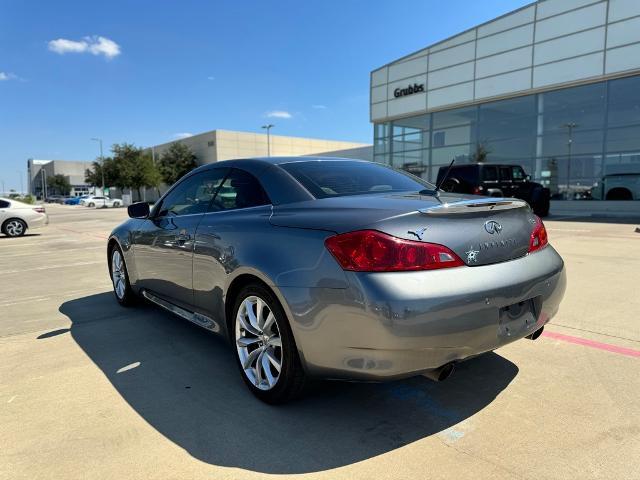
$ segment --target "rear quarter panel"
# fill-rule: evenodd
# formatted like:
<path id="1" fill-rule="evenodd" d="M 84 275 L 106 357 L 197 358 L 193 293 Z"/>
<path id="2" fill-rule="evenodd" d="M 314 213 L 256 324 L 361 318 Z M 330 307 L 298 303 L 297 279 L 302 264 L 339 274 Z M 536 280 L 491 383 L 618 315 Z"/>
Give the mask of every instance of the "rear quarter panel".
<path id="1" fill-rule="evenodd" d="M 333 232 L 299 228 L 278 227 L 270 224 L 271 206 L 245 209 L 210 213 L 205 215 L 197 230 L 193 266 L 193 283 L 196 308 L 217 319 L 225 319 L 224 306 L 228 290 L 233 281 L 241 275 L 248 274 L 255 276 L 271 287 L 288 311 L 280 288 L 287 287 L 304 289 L 315 288 L 344 289 L 349 285 L 345 274 L 324 246 L 324 240 Z"/>

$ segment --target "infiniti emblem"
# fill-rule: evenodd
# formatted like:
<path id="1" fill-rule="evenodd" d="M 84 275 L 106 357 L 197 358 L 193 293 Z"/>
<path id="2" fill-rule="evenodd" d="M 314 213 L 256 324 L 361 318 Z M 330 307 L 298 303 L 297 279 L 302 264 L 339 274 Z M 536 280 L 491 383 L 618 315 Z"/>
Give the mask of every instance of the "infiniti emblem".
<path id="1" fill-rule="evenodd" d="M 486 222 L 485 221 L 484 227 L 487 232 L 487 233 L 492 234 L 498 233 L 499 234 L 502 230 L 502 225 L 496 221 L 491 220 Z"/>

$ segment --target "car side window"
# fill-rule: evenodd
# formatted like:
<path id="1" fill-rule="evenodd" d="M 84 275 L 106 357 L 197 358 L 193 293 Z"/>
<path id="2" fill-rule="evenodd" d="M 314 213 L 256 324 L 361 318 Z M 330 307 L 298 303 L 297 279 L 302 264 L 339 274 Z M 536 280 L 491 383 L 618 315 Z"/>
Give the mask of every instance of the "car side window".
<path id="1" fill-rule="evenodd" d="M 156 216 L 160 217 L 169 216 L 177 216 L 193 214 L 204 213 L 208 210 L 210 203 L 228 172 L 227 168 L 219 168 L 198 173 L 187 178 L 173 188 L 169 194 L 163 199 Z"/>
<path id="2" fill-rule="evenodd" d="M 511 167 L 505 166 L 507 167 L 501 167 L 499 168 L 500 174 L 500 180 L 503 181 L 507 181 L 511 180 Z"/>
<path id="3" fill-rule="evenodd" d="M 496 167 L 488 166 L 484 166 L 483 169 L 483 177 L 484 181 L 497 181 L 497 172 Z"/>
<path id="4" fill-rule="evenodd" d="M 525 179 L 525 174 L 523 169 L 519 166 L 516 166 L 512 167 L 512 176 L 513 180 L 516 180 L 521 181 Z"/>
<path id="5" fill-rule="evenodd" d="M 9 202 L 8 202 L 1 200 L 0 201 L 0 208 L 9 208 L 10 206 Z"/>
<path id="6" fill-rule="evenodd" d="M 266 193 L 257 178 L 243 170 L 237 169 L 233 169 L 218 191 L 211 207 L 211 211 L 217 211 L 238 209 L 266 205 L 271 203 Z"/>

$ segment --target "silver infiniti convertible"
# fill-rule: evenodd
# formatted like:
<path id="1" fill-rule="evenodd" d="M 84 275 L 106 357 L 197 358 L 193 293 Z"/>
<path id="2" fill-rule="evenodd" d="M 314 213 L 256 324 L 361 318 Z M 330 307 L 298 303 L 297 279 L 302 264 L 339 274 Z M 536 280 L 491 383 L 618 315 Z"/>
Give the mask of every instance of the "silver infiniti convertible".
<path id="1" fill-rule="evenodd" d="M 150 209 L 146 202 L 128 206 L 129 219 L 113 231 L 108 240 L 109 268 L 117 301 L 126 307 L 142 297 L 202 327 L 227 337 L 237 353 L 237 363 L 245 384 L 258 398 L 270 403 L 282 403 L 300 394 L 309 378 L 388 380 L 422 374 L 439 381 L 450 375 L 456 363 L 525 337 L 535 339 L 558 310 L 566 285 L 563 260 L 548 243 L 546 228 L 525 202 L 517 200 L 448 194 L 416 177 L 376 163 L 337 158 L 287 157 L 234 160 L 201 166 L 182 178 Z"/>

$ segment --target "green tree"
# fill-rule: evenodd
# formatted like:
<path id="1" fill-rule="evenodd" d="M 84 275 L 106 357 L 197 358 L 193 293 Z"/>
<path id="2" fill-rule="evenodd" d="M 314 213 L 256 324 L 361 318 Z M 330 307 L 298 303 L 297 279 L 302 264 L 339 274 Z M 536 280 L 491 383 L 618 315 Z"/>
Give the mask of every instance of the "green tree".
<path id="1" fill-rule="evenodd" d="M 174 142 L 161 156 L 158 163 L 158 168 L 164 182 L 170 186 L 187 173 L 197 167 L 197 158 L 189 147 L 180 142 Z"/>
<path id="2" fill-rule="evenodd" d="M 124 143 L 112 145 L 113 161 L 113 167 L 118 174 L 113 185 L 122 190 L 127 187 L 136 190 L 138 194 L 138 198 L 142 198 L 141 192 L 141 188 L 146 187 L 158 187 L 160 183 L 161 179 L 160 175 L 149 154 L 144 154 L 142 149 L 131 144 Z M 105 174 L 107 170 L 107 166 L 105 164 Z"/>
<path id="3" fill-rule="evenodd" d="M 119 174 L 113 158 L 105 157 L 103 161 L 97 160 L 93 162 L 91 168 L 85 170 L 85 181 L 92 186 L 102 187 L 102 176 L 103 162 L 104 164 L 104 186 L 107 187 L 116 186 Z"/>
<path id="4" fill-rule="evenodd" d="M 61 174 L 56 174 L 47 178 L 47 185 L 52 189 L 59 194 L 64 195 L 68 195 L 71 190 L 71 186 L 69 181 L 67 177 Z"/>
<path id="5" fill-rule="evenodd" d="M 92 167 L 85 172 L 86 182 L 94 186 L 102 186 L 102 171 L 104 167 L 104 179 L 105 187 L 115 187 L 122 191 L 129 188 L 137 191 L 138 198 L 142 198 L 141 188 L 158 188 L 162 180 L 161 174 L 155 165 L 150 154 L 145 152 L 140 148 L 128 143 L 113 144 L 111 151 L 113 156 L 104 158 L 103 162 L 97 161 L 93 162 Z"/>
<path id="6" fill-rule="evenodd" d="M 161 176 L 153 161 L 151 154 L 147 154 L 141 153 L 136 161 L 132 166 L 129 186 L 137 191 L 139 200 L 141 197 L 141 188 L 158 188 L 161 182 Z"/>
<path id="7" fill-rule="evenodd" d="M 486 162 L 489 155 L 492 151 L 488 146 L 486 142 L 477 142 L 475 150 L 473 154 L 472 153 L 471 159 L 473 162 L 480 163 Z"/>

